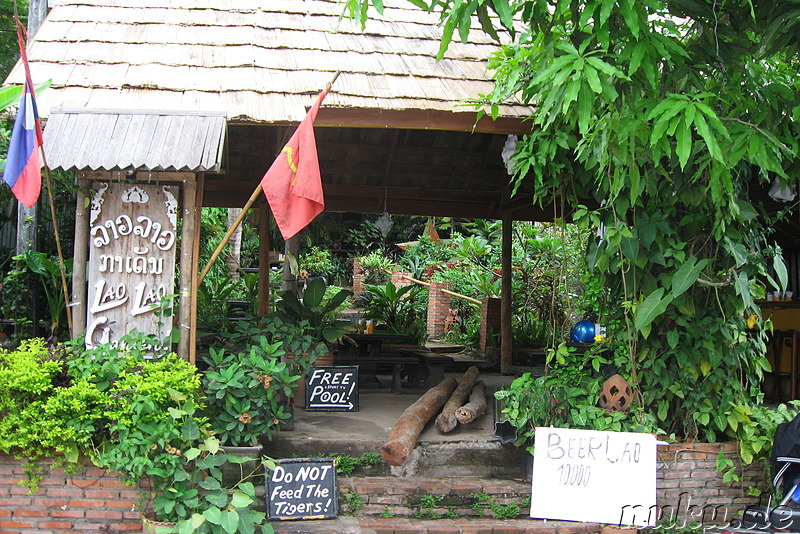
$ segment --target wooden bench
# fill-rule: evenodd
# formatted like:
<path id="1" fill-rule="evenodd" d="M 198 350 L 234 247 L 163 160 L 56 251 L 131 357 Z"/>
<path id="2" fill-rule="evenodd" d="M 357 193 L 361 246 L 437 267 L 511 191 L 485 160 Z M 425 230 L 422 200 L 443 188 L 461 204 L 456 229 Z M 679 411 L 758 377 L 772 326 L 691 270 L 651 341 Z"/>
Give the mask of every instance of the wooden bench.
<path id="1" fill-rule="evenodd" d="M 359 384 L 368 387 L 382 387 L 376 375 L 378 366 L 383 364 L 392 366 L 391 392 L 395 394 L 401 394 L 401 383 L 404 372 L 413 377 L 419 376 L 420 357 L 413 355 L 406 355 L 395 353 L 384 354 L 377 357 L 365 356 L 355 353 L 337 355 L 335 365 L 359 365 L 360 372 L 363 366 L 365 373 L 359 372 Z"/>
<path id="2" fill-rule="evenodd" d="M 453 357 L 442 354 L 421 349 L 405 348 L 398 348 L 397 352 L 402 355 L 409 356 L 414 356 L 419 358 L 420 366 L 420 374 L 419 372 L 416 379 L 424 381 L 424 386 L 429 388 L 435 386 L 444 379 L 444 373 L 449 366 L 455 361 Z"/>

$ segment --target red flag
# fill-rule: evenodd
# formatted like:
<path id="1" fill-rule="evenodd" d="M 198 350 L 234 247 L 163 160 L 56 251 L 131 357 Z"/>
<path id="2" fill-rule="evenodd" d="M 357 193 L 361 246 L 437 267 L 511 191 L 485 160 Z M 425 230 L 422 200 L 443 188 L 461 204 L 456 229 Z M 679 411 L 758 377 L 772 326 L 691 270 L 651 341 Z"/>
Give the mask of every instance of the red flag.
<path id="1" fill-rule="evenodd" d="M 321 93 L 280 154 L 261 180 L 261 185 L 271 208 L 278 226 L 284 239 L 288 239 L 299 232 L 324 210 L 324 198 L 313 127 L 318 110 L 328 90 Z"/>
<path id="2" fill-rule="evenodd" d="M 41 190 L 41 166 L 38 149 L 42 144 L 42 134 L 41 125 L 38 115 L 25 46 L 25 28 L 16 17 L 18 42 L 25 73 L 25 82 L 19 109 L 12 131 L 3 179 L 7 183 L 18 200 L 29 208 L 36 204 Z"/>

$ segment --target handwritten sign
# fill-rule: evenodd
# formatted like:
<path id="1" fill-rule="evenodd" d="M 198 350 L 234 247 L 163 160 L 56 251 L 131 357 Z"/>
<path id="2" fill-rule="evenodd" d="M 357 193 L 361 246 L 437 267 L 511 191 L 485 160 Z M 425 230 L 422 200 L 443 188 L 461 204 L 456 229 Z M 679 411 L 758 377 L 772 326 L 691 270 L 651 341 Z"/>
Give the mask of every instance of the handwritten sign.
<path id="1" fill-rule="evenodd" d="M 656 437 L 651 434 L 597 431 L 541 427 L 536 429 L 532 477 L 531 517 L 601 523 L 616 525 L 655 526 L 656 516 Z"/>
<path id="2" fill-rule="evenodd" d="M 358 366 L 319 366 L 313 367 L 307 379 L 306 390 L 306 411 L 358 411 Z"/>
<path id="3" fill-rule="evenodd" d="M 179 194 L 179 189 L 173 186 L 141 183 L 96 183 L 92 184 L 96 191 L 92 197 L 90 209 L 87 327 L 85 339 L 88 347 L 101 343 L 115 343 L 133 330 L 157 336 L 159 340 L 168 339 L 172 328 L 172 316 L 162 309 L 167 296 L 174 292 L 175 262 L 178 232 L 178 203 L 175 195 Z"/>
<path id="4" fill-rule="evenodd" d="M 333 458 L 305 459 L 288 459 L 280 460 L 273 471 L 266 478 L 266 493 L 268 520 L 276 520 L 322 519 L 338 517 L 337 480 Z"/>

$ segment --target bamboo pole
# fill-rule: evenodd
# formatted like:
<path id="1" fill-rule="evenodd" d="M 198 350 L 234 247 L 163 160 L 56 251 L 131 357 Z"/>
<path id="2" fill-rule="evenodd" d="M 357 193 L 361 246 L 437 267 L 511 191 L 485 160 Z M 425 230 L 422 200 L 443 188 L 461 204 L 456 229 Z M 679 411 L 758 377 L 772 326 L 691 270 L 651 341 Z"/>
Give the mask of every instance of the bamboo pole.
<path id="1" fill-rule="evenodd" d="M 481 306 L 481 301 L 472 297 L 454 292 L 446 289 L 441 289 L 442 292 L 451 295 L 474 303 Z M 422 281 L 406 275 L 402 275 L 401 277 L 410 281 L 414 283 L 428 287 L 430 287 L 430 283 Z"/>
<path id="2" fill-rule="evenodd" d="M 58 222 L 55 210 L 53 193 L 52 192 L 52 183 L 43 145 L 40 145 L 40 149 L 44 171 L 45 171 L 46 183 L 55 240 L 59 262 L 62 288 L 69 332 L 72 333 L 72 323 L 73 325 L 70 303 L 70 299 L 66 276 L 66 269 L 61 244 L 60 234 L 58 226 Z"/>

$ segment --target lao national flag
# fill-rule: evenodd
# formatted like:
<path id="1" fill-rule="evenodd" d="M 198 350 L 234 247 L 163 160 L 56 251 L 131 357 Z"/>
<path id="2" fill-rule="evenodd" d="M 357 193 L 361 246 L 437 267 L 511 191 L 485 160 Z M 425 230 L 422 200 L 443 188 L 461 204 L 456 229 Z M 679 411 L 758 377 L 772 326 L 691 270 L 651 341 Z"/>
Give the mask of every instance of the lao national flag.
<path id="1" fill-rule="evenodd" d="M 39 197 L 41 189 L 41 167 L 39 151 L 42 141 L 40 124 L 32 89 L 26 81 L 18 113 L 13 127 L 3 179 L 11 187 L 12 191 L 18 200 L 27 207 L 31 207 L 35 205 Z"/>
<path id="2" fill-rule="evenodd" d="M 284 239 L 288 239 L 300 231 L 324 210 L 325 206 L 313 127 L 313 123 L 321 103 L 327 93 L 327 88 L 320 95 L 282 151 L 262 179 L 261 186 L 267 198 L 278 226 Z"/>

